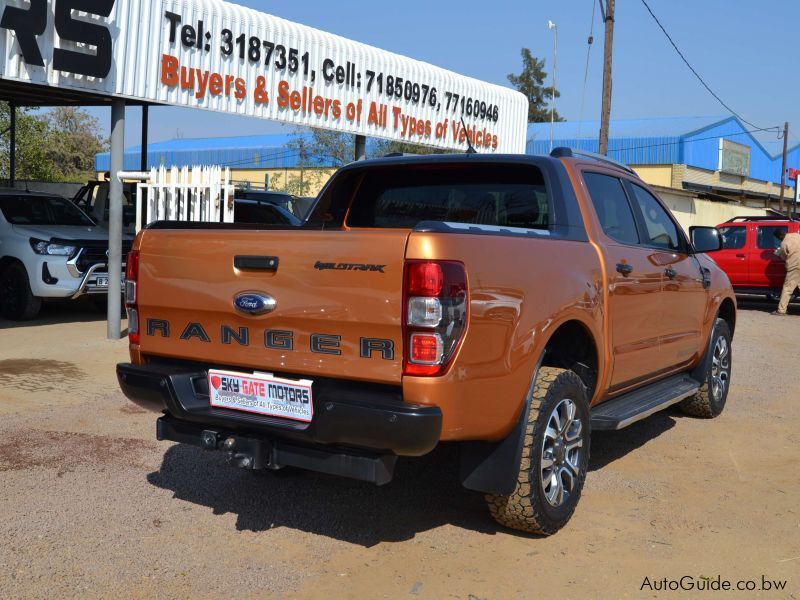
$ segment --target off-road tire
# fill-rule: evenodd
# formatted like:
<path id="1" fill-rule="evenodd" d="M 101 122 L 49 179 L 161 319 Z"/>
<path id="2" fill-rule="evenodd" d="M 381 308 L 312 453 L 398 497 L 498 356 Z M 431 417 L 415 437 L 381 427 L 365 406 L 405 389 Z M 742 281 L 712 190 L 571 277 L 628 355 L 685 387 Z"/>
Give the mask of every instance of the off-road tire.
<path id="1" fill-rule="evenodd" d="M 590 435 L 590 421 L 586 388 L 580 378 L 573 371 L 551 367 L 540 367 L 535 381 L 531 398 L 516 489 L 509 495 L 487 495 L 486 499 L 491 514 L 496 521 L 506 527 L 540 535 L 551 535 L 563 527 L 570 519 L 579 500 L 588 466 Z M 576 418 L 580 419 L 583 444 L 578 474 L 575 478 L 575 486 L 561 506 L 552 506 L 546 498 L 541 476 L 545 432 L 552 413 L 564 399 L 572 399 L 576 408 Z"/>
<path id="2" fill-rule="evenodd" d="M 732 359 L 732 350 L 730 329 L 726 321 L 718 318 L 715 323 L 708 351 L 712 353 L 712 357 L 700 379 L 703 385 L 696 394 L 682 401 L 679 405 L 680 409 L 687 415 L 705 418 L 713 418 L 721 414 L 724 408 L 730 387 L 730 379 Z M 715 395 L 714 378 L 725 372 L 725 379 L 721 394 Z M 725 361 L 714 355 L 721 338 L 727 351 L 724 357 Z M 727 365 L 721 364 L 715 369 L 715 361 L 722 363 L 726 361 Z"/>
<path id="3" fill-rule="evenodd" d="M 0 316 L 13 321 L 26 321 L 35 318 L 41 309 L 42 300 L 32 294 L 27 273 L 23 265 L 14 263 L 7 266 L 0 274 Z"/>

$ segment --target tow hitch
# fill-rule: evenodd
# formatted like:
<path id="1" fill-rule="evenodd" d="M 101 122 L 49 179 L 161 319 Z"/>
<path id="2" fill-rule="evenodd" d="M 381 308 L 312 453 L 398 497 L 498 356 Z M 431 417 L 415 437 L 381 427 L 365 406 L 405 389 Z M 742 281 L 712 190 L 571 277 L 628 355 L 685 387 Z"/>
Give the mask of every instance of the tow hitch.
<path id="1" fill-rule="evenodd" d="M 390 483 L 398 456 L 390 453 L 382 453 L 340 446 L 328 447 L 302 444 L 277 438 L 253 437 L 207 429 L 188 423 L 179 421 L 169 416 L 164 416 L 157 420 L 157 439 L 173 441 L 193 445 L 208 451 L 220 451 L 228 453 L 230 465 L 244 469 L 269 469 L 276 470 L 286 467 L 293 467 L 356 479 L 382 485 Z"/>

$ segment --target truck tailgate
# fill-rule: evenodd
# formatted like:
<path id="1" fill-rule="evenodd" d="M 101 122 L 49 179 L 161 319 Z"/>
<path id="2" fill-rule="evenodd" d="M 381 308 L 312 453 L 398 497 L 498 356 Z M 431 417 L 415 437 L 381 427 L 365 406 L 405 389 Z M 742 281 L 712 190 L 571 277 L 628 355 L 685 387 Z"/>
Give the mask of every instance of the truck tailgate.
<path id="1" fill-rule="evenodd" d="M 402 312 L 403 267 L 408 231 L 398 230 L 319 231 L 263 231 L 206 229 L 176 230 L 146 230 L 139 241 L 140 263 L 138 294 L 142 354 L 182 358 L 254 370 L 399 384 L 402 374 Z M 242 312 L 234 306 L 235 297 L 248 292 L 271 296 L 277 302 L 274 311 L 256 316 Z M 277 257 L 277 270 L 236 268 L 235 257 Z"/>

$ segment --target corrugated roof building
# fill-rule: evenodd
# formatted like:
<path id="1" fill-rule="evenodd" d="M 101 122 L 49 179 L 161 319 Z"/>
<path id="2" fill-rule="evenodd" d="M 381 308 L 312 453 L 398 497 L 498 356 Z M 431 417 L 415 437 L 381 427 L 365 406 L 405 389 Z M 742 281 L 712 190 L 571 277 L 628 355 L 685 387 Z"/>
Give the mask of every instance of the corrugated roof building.
<path id="1" fill-rule="evenodd" d="M 176 139 L 148 144 L 147 159 L 148 168 L 161 166 L 170 167 L 174 166 L 215 165 L 246 169 L 273 169 L 294 168 L 298 165 L 299 152 L 289 147 L 289 143 L 295 136 L 287 134 L 184 139 Z M 135 146 L 125 150 L 123 164 L 124 170 L 140 170 L 141 146 Z M 110 152 L 96 154 L 95 163 L 97 172 L 110 170 Z"/>
<path id="2" fill-rule="evenodd" d="M 711 116 L 613 120 L 610 125 L 608 156 L 634 167 L 647 182 L 663 186 L 734 198 L 744 201 L 755 200 L 765 207 L 778 199 L 782 162 L 782 142 L 778 153 L 774 141 L 762 143 L 737 117 Z M 598 152 L 599 121 L 555 123 L 553 129 L 553 147 L 564 146 L 585 151 Z M 527 154 L 547 154 L 550 148 L 550 123 L 529 124 Z M 787 167 L 800 167 L 800 144 L 789 150 Z M 791 191 L 785 197 L 794 195 Z"/>

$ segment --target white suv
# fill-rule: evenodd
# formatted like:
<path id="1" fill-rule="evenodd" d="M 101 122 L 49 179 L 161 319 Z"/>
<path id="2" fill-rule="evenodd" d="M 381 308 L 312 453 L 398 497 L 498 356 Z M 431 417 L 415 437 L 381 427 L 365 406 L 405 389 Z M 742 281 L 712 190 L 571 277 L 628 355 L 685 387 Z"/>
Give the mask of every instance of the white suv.
<path id="1" fill-rule="evenodd" d="M 9 190 L 0 190 L 0 316 L 13 320 L 30 320 L 38 314 L 43 298 L 74 299 L 86 294 L 108 295 L 107 255 L 108 251 L 108 231 L 97 226 L 95 222 L 69 200 L 58 196 Z M 132 239 L 123 239 L 123 253 L 129 251 Z"/>

